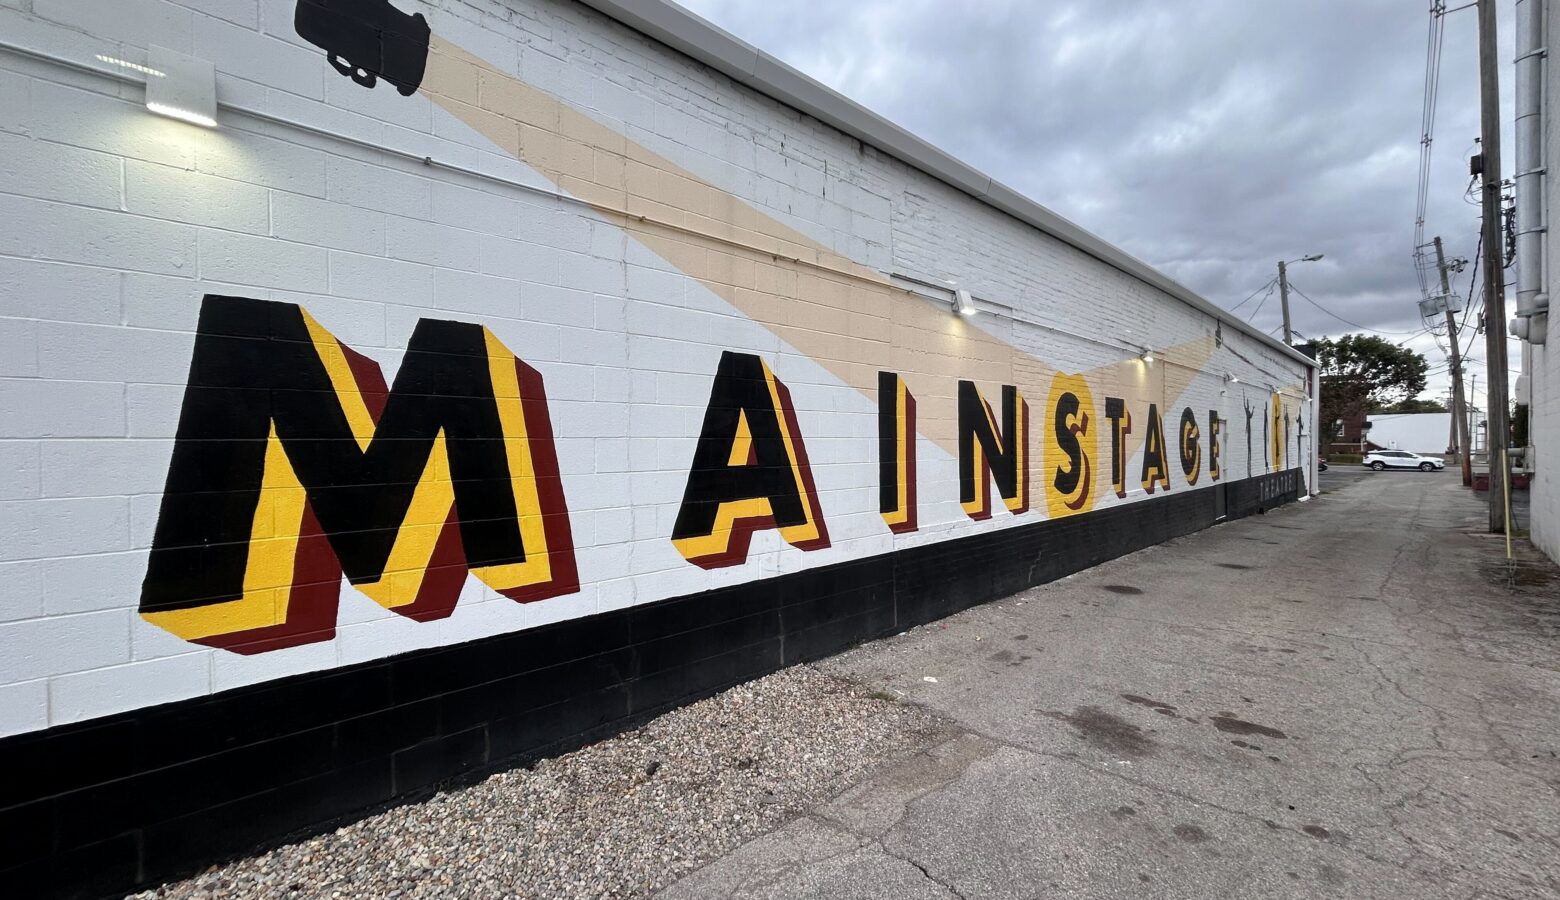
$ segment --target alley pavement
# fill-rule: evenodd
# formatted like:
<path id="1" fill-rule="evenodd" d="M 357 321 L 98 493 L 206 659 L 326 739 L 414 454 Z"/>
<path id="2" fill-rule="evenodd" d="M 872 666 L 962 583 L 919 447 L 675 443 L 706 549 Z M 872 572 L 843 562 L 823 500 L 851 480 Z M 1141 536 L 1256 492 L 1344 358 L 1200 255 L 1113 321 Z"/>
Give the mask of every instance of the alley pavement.
<path id="1" fill-rule="evenodd" d="M 1323 476 L 1322 497 L 1174 541 L 826 661 L 818 668 L 939 715 L 945 730 L 930 746 L 877 768 L 865 781 L 675 883 L 664 897 L 840 898 L 1173 897 L 1517 898 L 1560 896 L 1560 573 L 1526 546 L 1507 564 L 1502 540 L 1483 534 L 1484 510 L 1453 473 L 1384 472 L 1337 468 Z"/>

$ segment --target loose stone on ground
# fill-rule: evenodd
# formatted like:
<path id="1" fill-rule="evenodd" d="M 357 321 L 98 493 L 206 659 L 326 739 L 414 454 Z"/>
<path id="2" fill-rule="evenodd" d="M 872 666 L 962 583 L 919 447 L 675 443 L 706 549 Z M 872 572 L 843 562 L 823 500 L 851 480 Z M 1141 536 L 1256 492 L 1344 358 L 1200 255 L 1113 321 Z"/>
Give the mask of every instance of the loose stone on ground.
<path id="1" fill-rule="evenodd" d="M 927 745 L 943 734 L 939 720 L 921 708 L 895 702 L 801 665 L 736 688 L 653 720 L 638 730 L 536 765 L 494 775 L 479 784 L 438 794 L 422 803 L 398 807 L 323 835 L 272 850 L 136 896 L 140 898 L 232 898 L 643 897 L 841 791 L 884 763 Z"/>

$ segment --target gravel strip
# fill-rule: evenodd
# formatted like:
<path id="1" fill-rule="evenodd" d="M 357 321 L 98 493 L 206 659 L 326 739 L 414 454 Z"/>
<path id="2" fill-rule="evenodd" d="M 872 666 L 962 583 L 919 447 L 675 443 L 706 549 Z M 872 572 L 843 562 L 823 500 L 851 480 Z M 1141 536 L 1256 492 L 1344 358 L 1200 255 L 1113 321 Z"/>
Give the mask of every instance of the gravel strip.
<path id="1" fill-rule="evenodd" d="M 682 875 L 842 791 L 879 764 L 929 743 L 941 729 L 940 720 L 924 710 L 823 674 L 798 665 L 657 718 L 638 730 L 527 768 L 500 773 L 475 786 L 439 794 L 422 803 L 399 807 L 320 836 L 144 892 L 134 898 L 225 898 L 640 897 L 666 886 Z"/>

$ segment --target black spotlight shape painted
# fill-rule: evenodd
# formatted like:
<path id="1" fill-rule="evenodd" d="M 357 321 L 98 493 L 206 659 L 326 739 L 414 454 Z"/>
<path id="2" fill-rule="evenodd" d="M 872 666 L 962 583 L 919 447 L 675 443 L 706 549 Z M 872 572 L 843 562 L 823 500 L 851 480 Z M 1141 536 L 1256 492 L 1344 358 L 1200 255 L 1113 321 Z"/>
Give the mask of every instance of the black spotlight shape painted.
<path id="1" fill-rule="evenodd" d="M 338 72 L 370 90 L 380 77 L 392 84 L 405 97 L 416 93 L 425 74 L 431 29 L 421 13 L 409 15 L 392 6 L 387 0 L 298 0 L 295 15 L 295 30 L 300 37 L 326 51 L 330 63 Z"/>

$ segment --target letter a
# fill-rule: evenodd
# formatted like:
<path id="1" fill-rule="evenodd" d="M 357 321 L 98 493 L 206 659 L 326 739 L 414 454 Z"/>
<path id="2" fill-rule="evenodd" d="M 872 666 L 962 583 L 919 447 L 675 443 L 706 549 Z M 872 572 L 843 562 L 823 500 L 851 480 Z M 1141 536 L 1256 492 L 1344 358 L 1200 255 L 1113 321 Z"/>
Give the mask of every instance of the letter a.
<path id="1" fill-rule="evenodd" d="M 800 550 L 817 550 L 830 545 L 808 460 L 787 388 L 758 356 L 727 351 L 722 354 L 672 538 L 675 548 L 690 562 L 706 569 L 744 563 L 754 531 L 778 528 L 783 539 Z"/>

